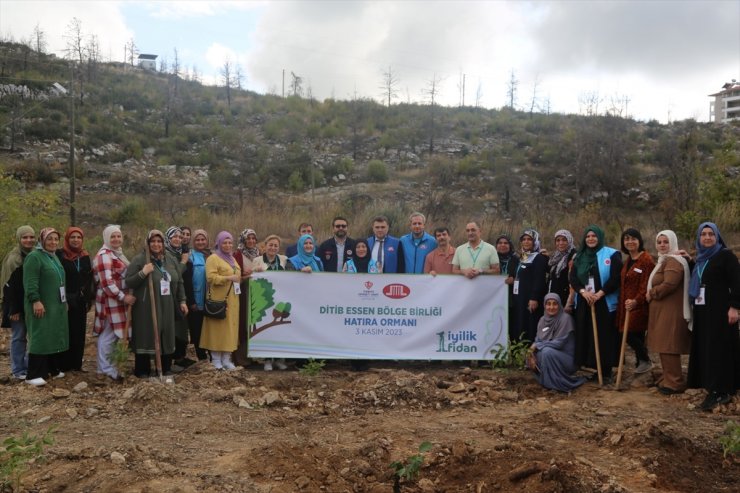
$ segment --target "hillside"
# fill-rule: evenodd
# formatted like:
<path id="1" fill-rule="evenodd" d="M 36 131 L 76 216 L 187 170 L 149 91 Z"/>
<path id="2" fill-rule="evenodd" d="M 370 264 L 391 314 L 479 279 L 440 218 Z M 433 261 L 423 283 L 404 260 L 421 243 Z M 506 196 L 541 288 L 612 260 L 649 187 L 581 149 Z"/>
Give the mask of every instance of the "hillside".
<path id="1" fill-rule="evenodd" d="M 0 43 L 1 82 L 0 91 L 0 164 L 6 174 L 33 187 L 42 182 L 60 195 L 63 204 L 68 198 L 70 120 L 74 101 L 77 208 L 81 223 L 97 226 L 114 219 L 119 220 L 183 221 L 193 209 L 228 214 L 256 204 L 289 203 L 303 214 L 321 218 L 326 206 L 365 218 L 369 207 L 401 222 L 411 209 L 425 210 L 433 223 L 456 224 L 473 214 L 493 224 L 491 231 L 524 223 L 547 228 L 556 222 L 580 229 L 587 220 L 599 220 L 614 232 L 627 223 L 662 229 L 666 223 L 688 238 L 701 218 L 715 219 L 729 235 L 740 231 L 740 203 L 737 192 L 740 173 L 740 128 L 684 121 L 663 125 L 655 121 L 640 122 L 614 114 L 570 115 L 531 113 L 510 109 L 455 108 L 403 103 L 387 107 L 369 99 L 316 101 L 312 99 L 258 94 L 237 88 L 212 87 L 169 73 L 146 72 L 129 66 L 89 61 L 70 70 L 70 62 L 34 52 L 21 44 Z M 48 90 L 57 81 L 70 92 L 61 97 Z M 279 234 L 291 234 L 294 220 L 282 224 Z"/>

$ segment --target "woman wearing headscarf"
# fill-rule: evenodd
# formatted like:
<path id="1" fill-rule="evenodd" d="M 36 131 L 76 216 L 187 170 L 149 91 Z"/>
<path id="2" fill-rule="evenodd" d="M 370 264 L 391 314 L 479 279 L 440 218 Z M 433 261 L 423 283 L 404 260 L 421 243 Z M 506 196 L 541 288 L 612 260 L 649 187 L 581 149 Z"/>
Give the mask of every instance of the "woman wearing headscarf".
<path id="1" fill-rule="evenodd" d="M 254 272 L 277 271 L 284 271 L 286 268 L 287 256 L 279 254 L 281 243 L 280 237 L 276 235 L 270 235 L 264 240 L 265 250 L 264 254 L 253 259 L 252 264 Z"/>
<path id="2" fill-rule="evenodd" d="M 264 239 L 265 253 L 253 259 L 253 272 L 278 271 L 286 271 L 287 257 L 278 253 L 280 248 L 281 240 L 277 235 L 270 235 Z M 266 358 L 264 364 L 264 371 L 272 371 L 275 366 L 280 370 L 286 370 L 287 366 L 284 358 Z"/>
<path id="3" fill-rule="evenodd" d="M 187 316 L 180 311 L 179 307 L 175 306 L 175 350 L 172 355 L 173 361 L 172 372 L 182 371 L 185 368 L 195 363 L 193 360 L 186 358 L 188 341 L 188 327 Z M 178 266 L 181 276 L 184 277 L 185 272 L 189 258 L 189 254 L 186 250 L 183 243 L 183 233 L 179 226 L 171 226 L 165 231 L 164 240 L 166 253 L 171 256 Z"/>
<path id="4" fill-rule="evenodd" d="M 509 335 L 510 341 L 526 340 L 533 341 L 536 335 L 537 325 L 543 313 L 542 301 L 546 292 L 547 258 L 540 253 L 540 246 L 539 233 L 533 229 L 525 229 L 520 238 L 520 246 L 519 261 L 515 269 L 509 271 L 509 278 L 513 279 L 512 290 L 513 295 L 514 325 L 510 327 Z"/>
<path id="5" fill-rule="evenodd" d="M 689 286 L 689 297 L 693 304 L 693 320 L 692 343 L 688 375 L 688 386 L 692 388 L 704 388 L 709 392 L 700 409 L 708 411 L 719 405 L 730 402 L 740 384 L 740 336 L 738 330 L 738 311 L 740 307 L 740 265 L 736 256 L 727 248 L 716 225 L 706 221 L 699 226 L 696 241 L 697 255 Z"/>
<path id="6" fill-rule="evenodd" d="M 323 266 L 322 261 L 318 257 L 314 255 L 315 241 L 311 235 L 305 234 L 300 237 L 296 245 L 298 254 L 288 259 L 287 270 L 298 271 L 307 273 L 314 272 L 319 272 L 323 271 Z"/>
<path id="7" fill-rule="evenodd" d="M 601 367 L 604 381 L 611 379 L 612 369 L 618 358 L 618 339 L 615 322 L 619 294 L 620 274 L 622 267 L 621 252 L 604 245 L 604 232 L 597 225 L 590 225 L 585 230 L 580 248 L 574 258 L 570 276 L 570 283 L 576 293 L 575 328 L 576 349 L 575 362 L 577 366 L 596 368 L 596 361 L 591 312 L 591 306 L 595 307 Z"/>
<path id="8" fill-rule="evenodd" d="M 61 364 L 62 371 L 81 371 L 84 352 L 87 321 L 87 313 L 94 299 L 94 285 L 91 258 L 83 246 L 84 236 L 82 229 L 74 226 L 68 228 L 65 234 L 63 248 L 56 252 L 67 276 L 65 286 L 68 309 L 69 345 L 69 351 L 62 357 Z"/>
<path id="9" fill-rule="evenodd" d="M 505 282 L 508 286 L 509 293 L 508 296 L 508 321 L 507 334 L 512 334 L 516 323 L 514 307 L 514 298 L 513 291 L 514 277 L 510 273 L 516 272 L 519 264 L 519 258 L 515 251 L 514 245 L 509 235 L 501 234 L 496 238 L 495 247 L 499 258 L 500 274 L 506 278 Z"/>
<path id="10" fill-rule="evenodd" d="M 134 257 L 128 267 L 125 279 L 127 287 L 131 288 L 136 298 L 132 311 L 132 334 L 130 346 L 135 355 L 134 375 L 140 378 L 148 378 L 151 373 L 151 358 L 156 354 L 155 349 L 154 328 L 156 324 L 160 341 L 162 371 L 165 375 L 171 373 L 172 357 L 175 350 L 175 310 L 179 309 L 184 316 L 188 311 L 183 281 L 179 264 L 173 257 L 165 252 L 165 236 L 160 230 L 151 230 L 147 236 L 145 250 Z"/>
<path id="11" fill-rule="evenodd" d="M 226 230 L 217 234 L 214 252 L 206 259 L 206 275 L 209 288 L 206 296 L 216 301 L 227 300 L 226 319 L 205 318 L 201 340 L 201 347 L 209 350 L 214 368 L 219 370 L 224 369 L 232 371 L 235 367 L 230 354 L 235 351 L 239 342 L 239 323 L 240 303 L 239 294 L 241 290 L 242 272 L 233 255 L 233 238 Z"/>
<path id="12" fill-rule="evenodd" d="M 688 294 L 690 270 L 687 260 L 680 254 L 676 234 L 670 230 L 663 230 L 656 237 L 656 247 L 658 254 L 658 262 L 651 273 L 648 281 L 646 298 L 649 303 L 649 317 L 647 339 L 647 345 L 650 350 L 659 354 L 663 375 L 657 380 L 657 388 L 662 394 L 669 395 L 683 392 L 687 385 L 682 373 L 681 355 L 689 352 L 691 339 L 692 311 Z"/>
<path id="13" fill-rule="evenodd" d="M 209 245 L 209 238 L 207 232 L 202 229 L 196 229 L 193 233 L 191 243 L 192 243 L 184 277 L 184 283 L 189 310 L 187 319 L 191 341 L 195 348 L 197 358 L 202 361 L 208 359 L 207 351 L 200 346 L 201 335 L 203 323 L 205 298 L 207 289 L 206 270 L 206 260 L 210 254 Z"/>
<path id="14" fill-rule="evenodd" d="M 59 243 L 59 233 L 53 228 L 43 228 L 39 235 L 39 244 L 36 249 L 27 255 L 24 261 L 23 280 L 25 299 L 24 309 L 28 334 L 28 369 L 26 382 L 34 386 L 45 385 L 47 377 L 58 378 L 64 377 L 61 367 L 61 355 L 69 349 L 69 337 L 64 270 L 56 254 Z"/>
<path id="15" fill-rule="evenodd" d="M 377 262 L 371 258 L 370 251 L 367 240 L 363 239 L 357 239 L 355 243 L 355 252 L 354 256 L 346 261 L 343 267 L 343 272 L 348 273 L 368 273 L 375 274 L 380 273 Z"/>
<path id="16" fill-rule="evenodd" d="M 182 249 L 183 253 L 189 253 L 192 248 L 191 242 L 192 240 L 192 229 L 188 226 L 184 225 L 179 227 L 182 233 Z"/>
<path id="17" fill-rule="evenodd" d="M 234 257 L 241 270 L 242 279 L 241 286 L 239 318 L 239 343 L 232 357 L 235 365 L 244 367 L 248 366 L 249 362 L 247 357 L 249 336 L 248 331 L 248 318 L 247 314 L 249 281 L 254 267 L 253 262 L 260 257 L 260 251 L 257 245 L 258 239 L 255 230 L 247 228 L 241 232 L 237 248 Z"/>
<path id="18" fill-rule="evenodd" d="M 560 298 L 556 293 L 550 293 L 544 296 L 544 314 L 538 322 L 536 340 L 530 347 L 527 366 L 536 372 L 538 382 L 546 388 L 562 392 L 570 392 L 584 383 L 586 379 L 573 376 L 578 368 L 574 363 L 575 341 L 573 317 L 564 312 Z"/>
<path id="19" fill-rule="evenodd" d="M 627 255 L 626 261 L 623 265 L 620 275 L 620 284 L 617 317 L 617 332 L 623 332 L 627 312 L 630 313 L 627 342 L 634 351 L 636 359 L 635 374 L 642 374 L 653 368 L 645 343 L 645 334 L 648 328 L 649 309 L 646 297 L 648 280 L 655 266 L 653 259 L 645 249 L 641 234 L 636 228 L 628 228 L 621 234 L 621 251 Z"/>
<path id="20" fill-rule="evenodd" d="M 2 327 L 11 327 L 10 365 L 13 377 L 17 379 L 22 380 L 26 378 L 28 365 L 27 340 L 24 307 L 23 269 L 23 262 L 27 255 L 32 252 L 36 243 L 36 236 L 32 227 L 26 225 L 18 228 L 16 232 L 17 246 L 12 249 L 3 260 L 2 267 L 0 271 L 0 295 L 2 303 Z"/>
<path id="21" fill-rule="evenodd" d="M 576 252 L 572 234 L 568 230 L 562 229 L 556 232 L 554 236 L 555 249 L 548 261 L 549 275 L 548 292 L 558 294 L 564 306 L 565 313 L 572 313 L 573 303 L 573 293 L 570 288 L 569 277 L 571 261 Z"/>
<path id="22" fill-rule="evenodd" d="M 109 355 L 118 339 L 122 336 L 127 324 L 126 307 L 132 305 L 137 300 L 134 296 L 127 293 L 124 279 L 129 262 L 122 249 L 123 238 L 120 226 L 116 225 L 108 225 L 103 231 L 103 244 L 93 260 L 93 272 L 97 287 L 95 302 L 95 320 L 93 330 L 94 334 L 98 336 L 97 351 L 97 372 L 106 375 L 115 380 L 119 379 L 118 369 L 110 362 Z"/>

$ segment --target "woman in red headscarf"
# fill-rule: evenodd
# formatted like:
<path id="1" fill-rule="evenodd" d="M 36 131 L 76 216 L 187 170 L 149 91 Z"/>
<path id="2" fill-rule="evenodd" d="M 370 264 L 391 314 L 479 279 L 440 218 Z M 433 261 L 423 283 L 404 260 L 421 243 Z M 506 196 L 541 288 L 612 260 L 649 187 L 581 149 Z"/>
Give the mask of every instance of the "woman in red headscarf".
<path id="1" fill-rule="evenodd" d="M 69 340 L 69 350 L 60 359 L 60 366 L 62 371 L 81 371 L 85 344 L 87 313 L 94 300 L 95 294 L 91 259 L 83 244 L 84 234 L 81 228 L 73 226 L 68 228 L 64 237 L 63 248 L 56 252 L 65 272 L 66 278 L 65 288 L 68 308 Z"/>

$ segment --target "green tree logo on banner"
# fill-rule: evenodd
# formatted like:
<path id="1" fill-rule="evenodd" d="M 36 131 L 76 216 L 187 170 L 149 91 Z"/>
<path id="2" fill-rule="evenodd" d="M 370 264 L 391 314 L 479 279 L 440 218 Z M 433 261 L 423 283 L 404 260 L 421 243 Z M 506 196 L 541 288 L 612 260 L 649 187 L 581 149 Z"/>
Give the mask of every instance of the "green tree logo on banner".
<path id="1" fill-rule="evenodd" d="M 252 337 L 263 331 L 275 326 L 292 323 L 286 319 L 290 316 L 291 306 L 290 302 L 278 302 L 276 306 L 274 300 L 275 290 L 271 283 L 266 279 L 254 279 L 250 281 L 249 293 L 251 332 Z M 267 310 L 274 305 L 272 312 L 273 320 L 258 328 L 256 324 L 263 320 L 267 313 Z"/>

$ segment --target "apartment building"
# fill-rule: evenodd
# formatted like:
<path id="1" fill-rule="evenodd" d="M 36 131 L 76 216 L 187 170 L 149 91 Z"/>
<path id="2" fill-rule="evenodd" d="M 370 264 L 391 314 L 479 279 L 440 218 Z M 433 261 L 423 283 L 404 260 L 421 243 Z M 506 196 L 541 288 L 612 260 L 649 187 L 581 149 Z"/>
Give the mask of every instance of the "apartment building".
<path id="1" fill-rule="evenodd" d="M 714 94 L 710 94 L 709 97 L 713 97 L 714 101 L 710 103 L 710 120 L 719 123 L 725 123 L 733 121 L 740 121 L 740 84 L 734 78 L 732 81 L 724 84 L 721 91 Z"/>

